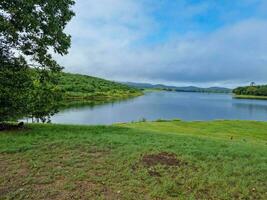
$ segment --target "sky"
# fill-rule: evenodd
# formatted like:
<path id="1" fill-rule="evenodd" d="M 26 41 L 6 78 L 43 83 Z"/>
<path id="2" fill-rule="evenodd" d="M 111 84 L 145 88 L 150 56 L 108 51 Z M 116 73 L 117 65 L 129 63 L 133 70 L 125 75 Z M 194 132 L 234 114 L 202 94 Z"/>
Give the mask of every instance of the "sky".
<path id="1" fill-rule="evenodd" d="M 73 8 L 76 15 L 64 30 L 72 36 L 72 45 L 67 56 L 56 58 L 59 63 L 65 67 L 65 71 L 95 76 L 117 81 L 156 83 L 169 84 L 178 86 L 193 85 L 206 87 L 211 86 L 217 86 L 234 87 L 248 84 L 253 81 L 259 84 L 267 83 L 267 0 L 142 0 L 76 0 L 76 4 Z"/>

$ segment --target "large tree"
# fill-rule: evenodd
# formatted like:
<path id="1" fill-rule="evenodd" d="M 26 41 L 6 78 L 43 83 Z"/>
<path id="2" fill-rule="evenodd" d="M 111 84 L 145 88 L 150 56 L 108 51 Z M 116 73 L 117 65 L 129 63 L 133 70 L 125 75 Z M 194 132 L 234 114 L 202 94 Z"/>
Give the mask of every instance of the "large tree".
<path id="1" fill-rule="evenodd" d="M 28 103 L 30 99 L 29 92 L 26 92 L 25 89 L 28 91 L 33 86 L 32 82 L 31 72 L 29 68 L 22 57 L 16 58 L 12 58 L 12 56 L 8 50 L 2 46 L 0 42 L 0 122 L 6 120 L 12 120 L 17 117 L 21 117 L 25 113 L 28 108 Z"/>
<path id="2" fill-rule="evenodd" d="M 64 32 L 65 27 L 74 15 L 70 7 L 74 4 L 74 0 L 1 0 L 0 3 L 0 88 L 0 121 L 9 119 L 8 114 L 12 112 L 14 117 L 17 109 L 18 114 L 29 111 L 29 105 L 33 105 L 33 98 L 29 96 L 33 94 L 40 99 L 44 93 L 46 98 L 48 91 L 53 93 L 53 89 L 47 82 L 54 83 L 51 74 L 58 72 L 62 69 L 52 57 L 52 53 L 63 55 L 67 54 L 70 46 L 70 36 Z M 38 76 L 38 80 L 33 80 L 29 75 L 31 70 L 30 68 L 37 68 Z M 39 83 L 38 90 L 41 93 L 32 92 L 36 81 Z M 41 87 L 45 92 L 40 90 Z M 50 87 L 44 87 L 48 85 Z"/>

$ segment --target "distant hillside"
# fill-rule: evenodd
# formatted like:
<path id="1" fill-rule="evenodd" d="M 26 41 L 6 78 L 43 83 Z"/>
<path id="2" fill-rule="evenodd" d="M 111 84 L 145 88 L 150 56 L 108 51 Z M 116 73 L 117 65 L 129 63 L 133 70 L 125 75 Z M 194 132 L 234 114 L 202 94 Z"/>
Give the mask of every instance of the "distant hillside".
<path id="1" fill-rule="evenodd" d="M 140 89 L 116 82 L 90 76 L 77 74 L 66 73 L 62 73 L 60 77 L 59 83 L 59 87 L 65 92 L 65 99 L 86 100 L 112 100 L 119 99 L 141 95 L 142 93 Z"/>
<path id="2" fill-rule="evenodd" d="M 192 86 L 183 87 L 169 86 L 164 85 L 160 84 L 154 84 L 156 85 L 145 83 L 140 83 L 126 82 L 127 85 L 141 89 L 157 89 L 170 91 L 185 92 L 199 92 L 216 93 L 231 93 L 232 91 L 231 89 L 222 87 L 215 87 L 203 88 Z"/>

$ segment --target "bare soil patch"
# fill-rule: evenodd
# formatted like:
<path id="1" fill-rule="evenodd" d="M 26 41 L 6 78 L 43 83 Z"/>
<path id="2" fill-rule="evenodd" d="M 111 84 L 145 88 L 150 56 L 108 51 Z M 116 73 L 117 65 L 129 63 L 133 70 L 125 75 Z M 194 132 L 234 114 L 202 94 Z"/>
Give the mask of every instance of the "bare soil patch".
<path id="1" fill-rule="evenodd" d="M 160 165 L 171 166 L 179 166 L 186 163 L 178 159 L 175 153 L 162 152 L 157 154 L 152 154 L 144 155 L 141 160 L 143 164 L 147 167 L 153 167 L 160 164 Z"/>

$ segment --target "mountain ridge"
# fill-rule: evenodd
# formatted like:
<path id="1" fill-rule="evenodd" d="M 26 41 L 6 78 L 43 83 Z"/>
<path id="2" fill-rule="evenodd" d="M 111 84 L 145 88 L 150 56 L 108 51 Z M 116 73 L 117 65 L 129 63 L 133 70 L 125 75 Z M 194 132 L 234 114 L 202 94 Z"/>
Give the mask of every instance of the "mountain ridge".
<path id="1" fill-rule="evenodd" d="M 231 93 L 232 91 L 233 90 L 225 87 L 206 87 L 208 88 L 193 86 L 186 86 L 182 87 L 176 86 L 170 86 L 162 84 L 155 84 L 145 83 L 127 82 L 121 82 L 124 84 L 140 89 L 156 89 L 169 91 L 186 92 L 198 92 L 217 93 Z"/>

